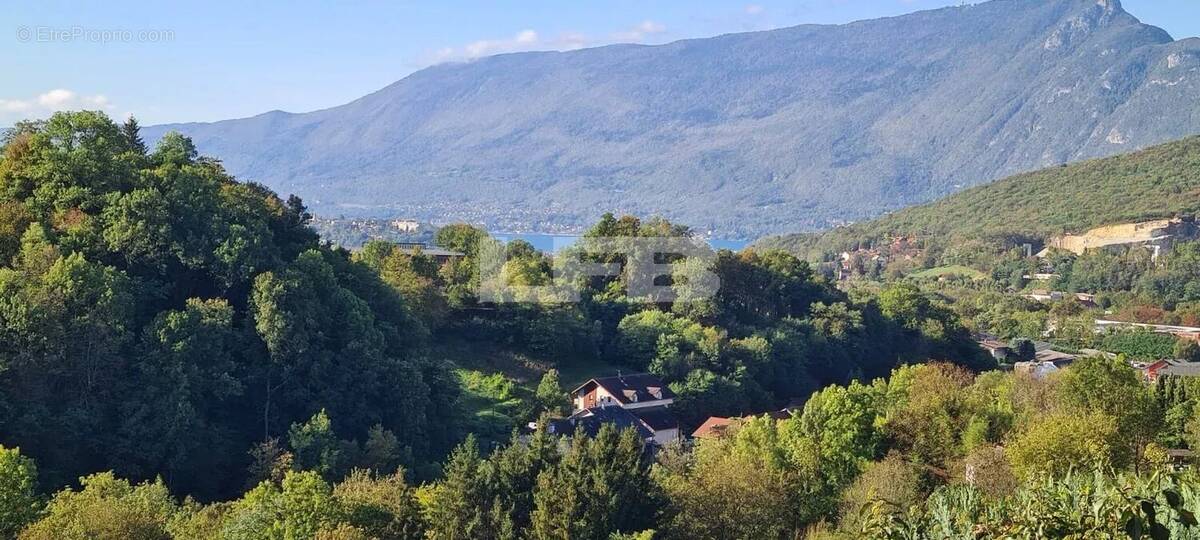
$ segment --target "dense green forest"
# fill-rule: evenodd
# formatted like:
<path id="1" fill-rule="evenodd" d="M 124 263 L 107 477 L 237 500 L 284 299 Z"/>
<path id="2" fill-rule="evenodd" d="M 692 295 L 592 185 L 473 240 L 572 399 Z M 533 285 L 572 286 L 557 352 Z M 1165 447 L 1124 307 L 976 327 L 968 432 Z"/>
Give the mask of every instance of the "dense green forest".
<path id="1" fill-rule="evenodd" d="M 542 429 L 487 452 L 471 436 L 449 455 L 439 481 L 415 485 L 401 468 L 393 473 L 357 470 L 330 479 L 319 464 L 340 449 L 327 418 L 320 414 L 290 432 L 296 451 L 279 453 L 265 479 L 232 501 L 208 504 L 176 498 L 162 480 L 131 482 L 106 472 L 91 475 L 46 499 L 37 492 L 37 462 L 16 449 L 0 450 L 0 529 L 23 539 L 84 538 L 274 539 L 461 538 L 508 539 L 722 539 L 807 538 L 811 539 L 1196 538 L 1200 530 L 1194 514 L 1200 510 L 1197 472 L 1175 472 L 1165 445 L 1200 443 L 1194 382 L 1168 378 L 1152 389 L 1125 362 L 1090 358 L 1053 377 L 1041 380 L 996 371 L 975 375 L 960 367 L 938 363 L 900 367 L 887 379 L 825 387 L 788 419 L 749 418 L 724 437 L 698 440 L 693 448 L 670 447 L 651 457 L 633 432 L 606 427 L 593 437 L 580 434 L 561 440 Z M 299 467 L 306 455 L 322 458 Z"/>
<path id="2" fill-rule="evenodd" d="M 198 156 L 189 139 L 169 135 L 151 152 L 146 151 L 134 125 L 118 126 L 99 113 L 57 114 L 48 121 L 17 125 L 6 137 L 0 175 L 0 341 L 3 441 L 38 458 L 46 485 L 62 485 L 85 473 L 111 469 L 124 476 L 148 479 L 160 474 L 174 489 L 206 498 L 226 495 L 244 483 L 251 445 L 281 437 L 290 425 L 323 408 L 337 418 L 347 438 L 365 441 L 370 433 L 393 438 L 416 460 L 438 459 L 456 439 L 447 421 L 459 390 L 447 366 L 421 353 L 429 332 L 379 275 L 320 244 L 299 198 L 283 200 L 259 185 L 235 182 L 214 159 Z"/>
<path id="3" fill-rule="evenodd" d="M 1200 137 L 1192 137 L 1129 154 L 1049 168 L 1000 180 L 951 195 L 929 204 L 907 208 L 877 219 L 817 233 L 769 237 L 757 242 L 757 248 L 780 248 L 812 260 L 827 260 L 840 251 L 887 244 L 895 237 L 914 237 L 933 249 L 965 245 L 980 246 L 971 242 L 982 240 L 993 244 L 1010 246 L 1029 241 L 1039 243 L 1048 237 L 1070 232 L 1079 232 L 1102 225 L 1197 213 L 1200 204 Z"/>

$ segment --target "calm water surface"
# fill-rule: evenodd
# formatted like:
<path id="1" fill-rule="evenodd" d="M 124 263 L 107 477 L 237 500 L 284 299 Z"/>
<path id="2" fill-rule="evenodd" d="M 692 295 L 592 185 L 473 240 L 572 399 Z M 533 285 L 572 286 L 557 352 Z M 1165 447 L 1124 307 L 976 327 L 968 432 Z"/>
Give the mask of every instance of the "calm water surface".
<path id="1" fill-rule="evenodd" d="M 508 242 L 518 239 L 528 242 L 541 252 L 553 253 L 572 245 L 578 240 L 579 236 L 575 235 L 560 235 L 529 233 L 498 233 L 492 232 L 492 236 L 504 242 Z M 713 238 L 706 241 L 715 249 L 726 249 L 737 251 L 748 245 L 750 241 L 718 239 Z"/>

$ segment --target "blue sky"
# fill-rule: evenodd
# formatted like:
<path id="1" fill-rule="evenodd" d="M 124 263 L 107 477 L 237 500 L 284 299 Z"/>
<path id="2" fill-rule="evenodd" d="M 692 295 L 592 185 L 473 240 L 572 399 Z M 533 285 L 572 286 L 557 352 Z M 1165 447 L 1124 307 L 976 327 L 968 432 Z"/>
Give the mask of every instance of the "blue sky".
<path id="1" fill-rule="evenodd" d="M 175 2 L 75 1 L 41 0 L 37 2 L 11 2 L 0 13 L 0 72 L 6 74 L 0 85 L 0 127 L 24 117 L 41 117 L 58 108 L 100 108 L 117 117 L 135 113 L 144 124 L 185 121 L 205 121 L 248 116 L 275 109 L 299 112 L 339 105 L 375 90 L 433 63 L 519 50 L 569 49 L 618 42 L 661 43 L 686 38 L 811 23 L 839 23 L 958 4 L 960 0 L 663 0 L 652 2 L 629 0 L 427 1 L 316 1 L 268 2 L 216 0 L 185 6 Z M 1147 23 L 1165 28 L 1176 38 L 1200 36 L 1200 0 L 1122 0 L 1126 9 Z"/>

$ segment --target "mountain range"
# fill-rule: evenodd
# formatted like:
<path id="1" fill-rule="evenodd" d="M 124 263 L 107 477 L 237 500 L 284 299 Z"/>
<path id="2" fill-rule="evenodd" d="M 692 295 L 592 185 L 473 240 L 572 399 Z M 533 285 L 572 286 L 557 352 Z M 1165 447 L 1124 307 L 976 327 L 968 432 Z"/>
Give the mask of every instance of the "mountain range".
<path id="1" fill-rule="evenodd" d="M 355 101 L 328 109 L 298 114 L 275 111 L 245 119 L 146 127 L 150 141 L 173 129 L 191 136 L 202 153 L 219 157 L 234 174 L 304 198 L 316 212 L 326 215 L 396 216 L 435 221 L 466 220 L 498 229 L 548 232 L 577 229 L 607 211 L 660 215 L 727 238 L 822 228 L 868 218 L 1009 175 L 1056 164 L 1126 152 L 1200 132 L 1200 39 L 1175 40 L 1161 29 L 1141 23 L 1115 0 L 996 0 L 842 25 L 809 25 L 680 41 L 662 45 L 615 45 L 565 52 L 515 53 L 429 67 Z"/>

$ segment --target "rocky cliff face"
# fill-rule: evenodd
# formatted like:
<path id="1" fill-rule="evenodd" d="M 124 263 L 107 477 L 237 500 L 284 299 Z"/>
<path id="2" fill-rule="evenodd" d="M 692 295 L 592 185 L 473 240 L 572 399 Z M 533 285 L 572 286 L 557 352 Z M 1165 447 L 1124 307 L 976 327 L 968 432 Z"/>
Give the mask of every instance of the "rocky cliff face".
<path id="1" fill-rule="evenodd" d="M 1046 245 L 1050 247 L 1067 250 L 1080 255 L 1088 250 L 1107 246 L 1142 245 L 1163 247 L 1168 246 L 1177 241 L 1189 241 L 1195 239 L 1197 231 L 1195 221 L 1173 218 L 1111 225 L 1094 228 L 1079 234 L 1069 234 L 1048 239 Z"/>
<path id="2" fill-rule="evenodd" d="M 548 228 L 584 224 L 606 210 L 658 214 L 730 237 L 815 228 L 876 215 L 1017 172 L 1080 159 L 1119 153 L 1200 132 L 1200 40 L 1175 41 L 1160 29 L 1140 23 L 1114 0 L 996 0 L 986 3 L 835 26 L 805 26 L 684 41 L 658 46 L 619 45 L 569 52 L 511 54 L 428 68 L 347 105 L 305 114 L 274 112 L 247 119 L 148 128 L 150 138 L 175 128 L 193 137 L 202 151 L 221 157 L 233 172 L 283 192 L 300 194 L 321 213 L 398 214 L 421 219 L 466 219 L 496 226 Z"/>

